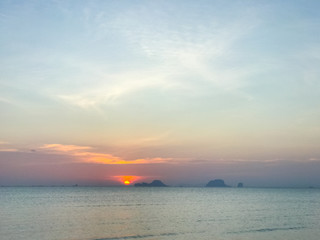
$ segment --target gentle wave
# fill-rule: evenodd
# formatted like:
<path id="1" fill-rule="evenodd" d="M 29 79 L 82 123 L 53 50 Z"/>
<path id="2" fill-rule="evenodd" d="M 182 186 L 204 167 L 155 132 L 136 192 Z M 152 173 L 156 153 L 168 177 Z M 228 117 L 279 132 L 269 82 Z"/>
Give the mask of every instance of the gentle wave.
<path id="1" fill-rule="evenodd" d="M 256 232 L 268 232 L 272 231 L 287 230 L 299 230 L 304 228 L 306 227 L 289 227 L 287 228 L 272 228 L 258 229 L 253 231 Z"/>
<path id="2" fill-rule="evenodd" d="M 163 234 L 155 235 L 136 235 L 124 236 L 108 238 L 104 238 L 94 239 L 97 240 L 117 240 L 134 239 L 140 239 L 152 237 L 167 236 L 174 236 L 179 234 L 177 233 L 161 233 Z"/>
<path id="3" fill-rule="evenodd" d="M 278 231 L 285 230 L 283 231 L 294 230 L 298 230 L 306 228 L 304 227 L 289 227 L 285 228 L 269 228 L 255 229 L 251 230 L 243 231 L 227 232 L 230 234 L 239 234 L 244 233 L 261 232 L 267 232 Z"/>

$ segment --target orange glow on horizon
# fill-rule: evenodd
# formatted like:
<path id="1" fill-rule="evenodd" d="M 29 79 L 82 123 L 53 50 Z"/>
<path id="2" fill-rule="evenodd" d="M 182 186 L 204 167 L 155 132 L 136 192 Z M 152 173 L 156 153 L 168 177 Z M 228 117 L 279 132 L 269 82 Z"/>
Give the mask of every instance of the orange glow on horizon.
<path id="1" fill-rule="evenodd" d="M 125 185 L 129 185 L 134 182 L 142 178 L 141 176 L 114 176 L 115 179 L 120 182 L 124 184 Z"/>

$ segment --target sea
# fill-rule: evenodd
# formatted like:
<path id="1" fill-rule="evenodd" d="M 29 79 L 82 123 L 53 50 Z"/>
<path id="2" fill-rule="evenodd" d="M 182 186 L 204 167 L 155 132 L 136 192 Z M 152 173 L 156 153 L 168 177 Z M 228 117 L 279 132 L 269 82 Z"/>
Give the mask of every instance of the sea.
<path id="1" fill-rule="evenodd" d="M 172 240 L 268 240 L 272 239 L 281 240 L 320 240 L 320 189 L 252 188 L 207 188 L 167 187 L 161 188 L 145 187 L 6 187 L 0 187 L 0 239 L 7 240 L 129 240 Z"/>

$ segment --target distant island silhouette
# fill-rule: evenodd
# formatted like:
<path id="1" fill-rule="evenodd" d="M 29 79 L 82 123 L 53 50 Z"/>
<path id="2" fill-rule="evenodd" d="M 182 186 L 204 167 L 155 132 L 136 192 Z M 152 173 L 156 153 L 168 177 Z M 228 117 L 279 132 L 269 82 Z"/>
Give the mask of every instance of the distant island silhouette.
<path id="1" fill-rule="evenodd" d="M 239 188 L 243 188 L 244 187 L 243 183 L 239 182 L 237 186 Z"/>
<path id="2" fill-rule="evenodd" d="M 134 184 L 135 187 L 167 187 L 166 183 L 165 185 L 161 180 L 154 180 L 150 183 L 144 183 L 146 182 L 138 183 Z"/>
<path id="3" fill-rule="evenodd" d="M 206 187 L 231 187 L 227 185 L 226 185 L 224 181 L 225 180 L 220 179 L 217 179 L 209 181 L 206 185 Z"/>

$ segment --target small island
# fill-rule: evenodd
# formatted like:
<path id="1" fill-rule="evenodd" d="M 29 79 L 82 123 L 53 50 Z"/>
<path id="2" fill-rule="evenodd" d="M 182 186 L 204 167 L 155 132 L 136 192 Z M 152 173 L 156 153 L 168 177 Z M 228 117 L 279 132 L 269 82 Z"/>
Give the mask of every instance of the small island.
<path id="1" fill-rule="evenodd" d="M 241 183 L 238 183 L 237 187 L 239 188 L 243 188 L 244 187 L 243 183 L 239 182 Z"/>
<path id="2" fill-rule="evenodd" d="M 141 183 L 137 183 L 133 185 L 136 187 L 167 187 L 166 183 L 165 185 L 161 180 L 154 180 L 150 183 L 144 183 L 146 182 Z"/>
<path id="3" fill-rule="evenodd" d="M 224 183 L 224 180 L 220 179 L 217 179 L 209 181 L 206 185 L 206 187 L 231 187 L 227 185 Z"/>

